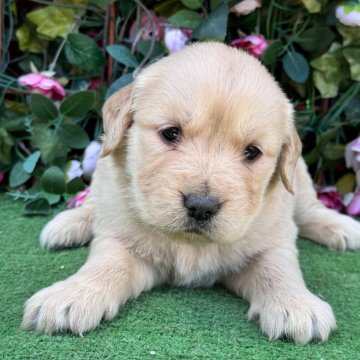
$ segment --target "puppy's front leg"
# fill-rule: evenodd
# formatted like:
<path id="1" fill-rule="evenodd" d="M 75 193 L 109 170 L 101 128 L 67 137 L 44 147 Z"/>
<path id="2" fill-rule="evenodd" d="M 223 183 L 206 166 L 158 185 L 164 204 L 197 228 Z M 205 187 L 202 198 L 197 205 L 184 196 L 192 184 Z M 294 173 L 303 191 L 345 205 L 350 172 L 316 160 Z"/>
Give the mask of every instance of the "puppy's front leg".
<path id="1" fill-rule="evenodd" d="M 328 337 L 330 332 L 336 327 L 335 317 L 330 306 L 309 291 L 306 287 L 302 277 L 297 258 L 297 252 L 295 246 L 290 246 L 269 249 L 259 255 L 240 273 L 225 277 L 225 284 L 239 295 L 241 295 L 250 302 L 249 319 L 259 321 L 261 329 L 272 340 L 284 337 L 292 339 L 297 343 L 303 344 L 315 340 L 325 341 Z"/>
<path id="2" fill-rule="evenodd" d="M 156 281 L 154 272 L 152 268 L 130 254 L 117 240 L 107 239 L 94 239 L 88 260 L 78 272 L 64 281 L 60 281 L 47 288 L 40 290 L 27 301 L 22 325 L 26 329 L 39 330 L 49 334 L 54 333 L 68 331 L 81 335 L 85 332 L 92 329 L 98 325 L 102 319 L 110 320 L 115 317 L 120 307 L 129 299 L 138 296 L 142 291 L 150 289 Z"/>

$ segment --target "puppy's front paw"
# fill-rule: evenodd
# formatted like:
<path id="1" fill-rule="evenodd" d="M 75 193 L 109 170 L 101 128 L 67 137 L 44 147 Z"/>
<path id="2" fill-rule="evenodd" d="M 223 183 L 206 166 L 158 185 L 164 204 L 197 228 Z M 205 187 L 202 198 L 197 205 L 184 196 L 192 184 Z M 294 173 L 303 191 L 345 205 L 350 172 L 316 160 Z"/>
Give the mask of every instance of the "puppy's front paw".
<path id="1" fill-rule="evenodd" d="M 282 298 L 276 297 L 272 299 L 265 299 L 265 303 L 257 302 L 252 303 L 248 314 L 249 320 L 259 320 L 260 326 L 263 332 L 272 340 L 285 337 L 292 340 L 297 343 L 304 344 L 314 340 L 326 341 L 331 331 L 336 328 L 336 323 L 334 315 L 330 305 L 324 302 L 309 292 L 304 294 L 296 294 L 288 295 Z"/>
<path id="2" fill-rule="evenodd" d="M 58 282 L 47 288 L 41 290 L 34 295 L 26 302 L 23 320 L 22 327 L 29 330 L 38 330 L 49 334 L 70 331 L 79 335 L 96 327 L 102 319 L 110 320 L 117 314 L 119 305 L 116 301 L 109 299 L 104 289 L 96 289 L 92 287 L 81 284 L 71 280 L 67 280 Z"/>
<path id="3" fill-rule="evenodd" d="M 312 223 L 304 225 L 300 230 L 300 234 L 327 246 L 334 249 L 343 250 L 347 249 L 354 250 L 360 249 L 360 223 L 352 218 L 328 209 L 327 208 L 325 213 L 321 213 L 321 216 L 316 217 L 316 213 Z"/>
<path id="4" fill-rule="evenodd" d="M 360 250 L 360 223 L 352 218 L 339 214 L 339 218 L 341 215 L 341 221 L 334 224 L 333 233 L 339 237 L 343 238 L 346 244 L 346 249 L 355 250 Z"/>

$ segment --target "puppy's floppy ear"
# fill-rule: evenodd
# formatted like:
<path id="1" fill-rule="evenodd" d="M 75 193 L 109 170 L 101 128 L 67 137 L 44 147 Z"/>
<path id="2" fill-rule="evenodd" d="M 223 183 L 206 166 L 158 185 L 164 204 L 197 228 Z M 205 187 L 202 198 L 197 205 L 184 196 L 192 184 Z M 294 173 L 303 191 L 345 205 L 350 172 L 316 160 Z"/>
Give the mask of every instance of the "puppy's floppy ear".
<path id="1" fill-rule="evenodd" d="M 104 129 L 103 146 L 101 156 L 103 157 L 108 155 L 115 150 L 115 149 L 120 143 L 124 136 L 125 131 L 131 126 L 132 120 L 130 112 L 131 106 L 132 86 L 131 84 L 124 87 L 110 96 L 110 97 L 105 103 L 103 110 L 103 125 Z"/>
<path id="2" fill-rule="evenodd" d="M 293 178 L 297 161 L 301 154 L 302 148 L 302 144 L 298 134 L 293 123 L 291 126 L 286 142 L 283 144 L 281 154 L 280 153 L 279 165 L 280 177 L 285 188 L 291 193 L 293 193 L 292 185 L 293 181 Z"/>

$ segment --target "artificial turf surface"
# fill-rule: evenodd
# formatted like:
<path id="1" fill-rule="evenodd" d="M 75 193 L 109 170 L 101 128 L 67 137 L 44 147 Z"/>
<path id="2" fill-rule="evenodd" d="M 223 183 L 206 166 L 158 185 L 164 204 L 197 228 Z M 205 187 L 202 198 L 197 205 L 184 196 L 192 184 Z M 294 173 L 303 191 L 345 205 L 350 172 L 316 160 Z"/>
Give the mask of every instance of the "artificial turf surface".
<path id="1" fill-rule="evenodd" d="M 247 303 L 220 287 L 201 289 L 189 289 L 165 287 L 142 294 L 138 299 L 128 302 L 114 321 L 102 324 L 95 330 L 80 337 L 69 334 L 53 336 L 23 331 L 20 327 L 24 302 L 36 291 L 72 274 L 83 264 L 88 252 L 87 248 L 49 253 L 40 249 L 38 239 L 41 228 L 50 219 L 42 217 L 21 217 L 22 204 L 4 196 L 0 196 L 0 349 L 0 359 L 68 359 L 72 360 L 83 359 L 246 359 L 267 359 L 360 360 L 360 253 L 349 252 L 341 253 L 330 250 L 303 239 L 298 242 L 301 264 L 307 284 L 312 291 L 332 305 L 337 318 L 338 328 L 325 344 L 314 343 L 302 346 L 283 340 L 270 342 L 259 330 L 257 324 L 246 322 Z"/>

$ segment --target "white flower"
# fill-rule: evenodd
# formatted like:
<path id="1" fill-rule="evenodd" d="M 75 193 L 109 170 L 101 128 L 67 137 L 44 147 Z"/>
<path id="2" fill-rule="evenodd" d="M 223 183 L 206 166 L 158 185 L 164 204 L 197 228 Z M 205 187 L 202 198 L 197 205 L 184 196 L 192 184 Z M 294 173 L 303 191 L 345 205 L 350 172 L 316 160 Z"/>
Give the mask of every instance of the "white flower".
<path id="1" fill-rule="evenodd" d="M 91 141 L 85 150 L 84 157 L 82 162 L 83 174 L 85 179 L 90 180 L 91 177 L 95 169 L 97 160 L 98 160 L 101 150 L 101 146 L 100 142 L 96 141 Z"/>
<path id="2" fill-rule="evenodd" d="M 251 13 L 261 6 L 261 0 L 243 0 L 237 4 L 232 8 L 232 12 L 235 12 L 237 16 L 242 15 L 247 15 Z"/>
<path id="3" fill-rule="evenodd" d="M 65 167 L 66 181 L 68 182 L 77 177 L 81 177 L 83 173 L 83 171 L 81 168 L 81 164 L 79 161 L 75 160 L 70 160 L 70 161 L 66 163 Z"/>
<path id="4" fill-rule="evenodd" d="M 185 47 L 186 43 L 189 39 L 189 35 L 188 37 L 181 29 L 177 28 L 166 28 L 165 31 L 164 41 L 169 53 L 172 53 L 180 50 L 184 47 Z"/>
<path id="5" fill-rule="evenodd" d="M 360 4 L 347 4 L 349 5 L 344 5 L 336 7 L 336 18 L 343 24 L 349 26 L 356 27 L 360 27 Z"/>
<path id="6" fill-rule="evenodd" d="M 360 137 L 359 137 L 354 140 L 346 145 L 345 150 L 345 159 L 347 168 L 353 168 L 354 172 L 356 173 L 357 187 L 360 188 Z"/>

